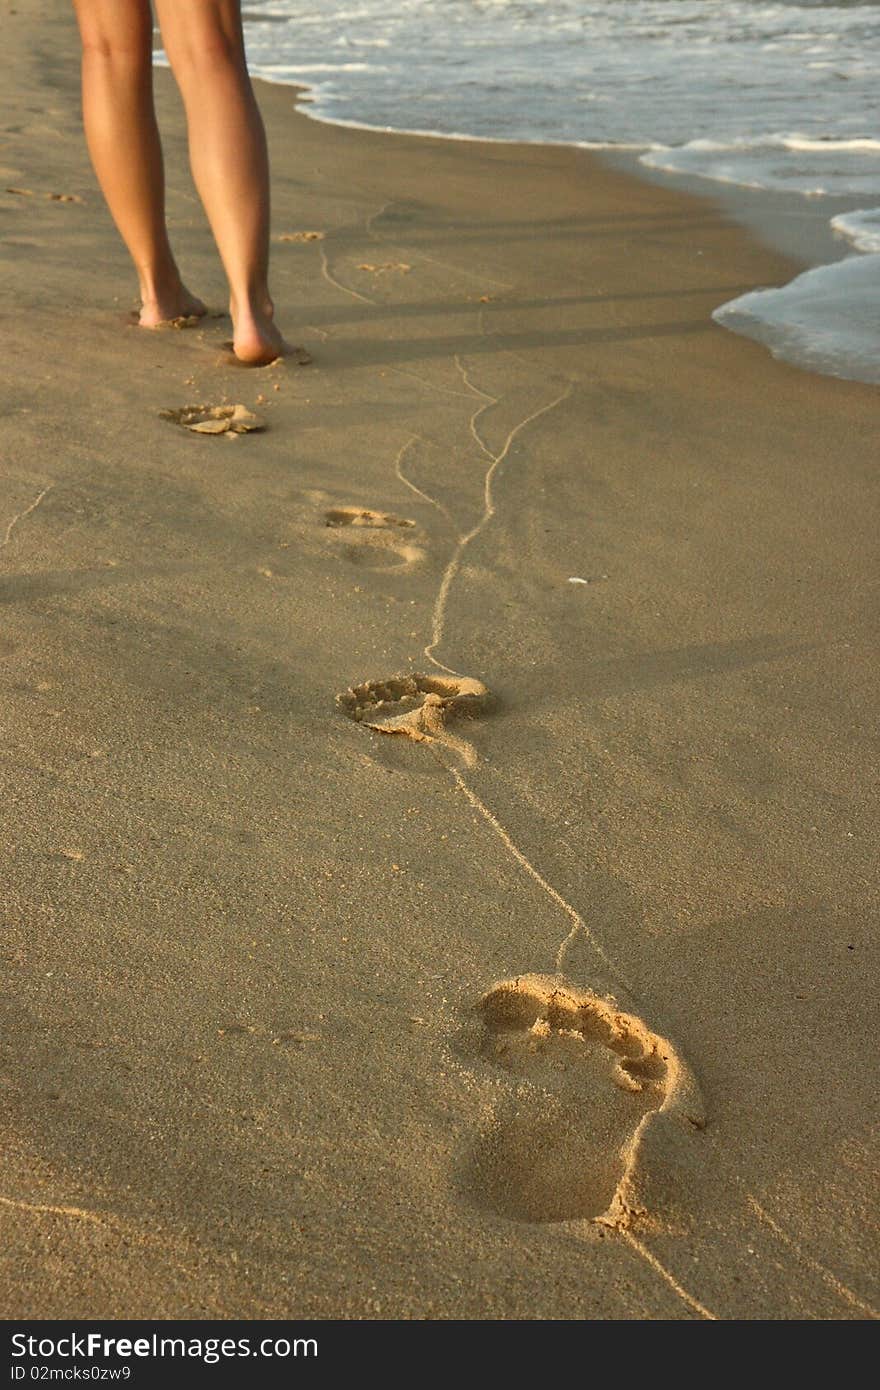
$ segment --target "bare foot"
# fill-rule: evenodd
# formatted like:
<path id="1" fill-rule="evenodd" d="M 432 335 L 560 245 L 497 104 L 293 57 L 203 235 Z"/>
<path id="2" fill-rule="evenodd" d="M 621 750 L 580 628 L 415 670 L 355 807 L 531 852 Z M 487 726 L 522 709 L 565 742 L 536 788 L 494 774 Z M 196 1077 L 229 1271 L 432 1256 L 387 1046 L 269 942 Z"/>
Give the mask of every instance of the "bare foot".
<path id="1" fill-rule="evenodd" d="M 149 297 L 143 296 L 138 322 L 142 328 L 155 328 L 179 319 L 203 317 L 207 311 L 205 304 L 197 297 L 189 292 L 184 285 L 180 284 L 175 288 Z"/>
<path id="2" fill-rule="evenodd" d="M 284 339 L 274 320 L 274 307 L 268 298 L 259 306 L 250 303 L 239 310 L 234 302 L 229 306 L 234 325 L 233 348 L 236 358 L 244 364 L 257 366 L 269 364 L 294 349 Z"/>

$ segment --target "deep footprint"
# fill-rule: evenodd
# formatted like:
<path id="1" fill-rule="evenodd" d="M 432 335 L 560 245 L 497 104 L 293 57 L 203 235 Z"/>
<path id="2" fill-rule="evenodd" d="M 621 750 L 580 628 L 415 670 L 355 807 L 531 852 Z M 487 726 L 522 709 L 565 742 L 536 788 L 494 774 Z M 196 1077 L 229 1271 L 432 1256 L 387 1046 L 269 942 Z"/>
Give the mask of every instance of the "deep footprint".
<path id="1" fill-rule="evenodd" d="M 486 708 L 490 700 L 489 690 L 480 682 L 469 678 L 412 674 L 399 676 L 382 681 L 367 682 L 348 690 L 338 697 L 338 704 L 350 718 L 382 733 L 405 736 L 420 742 L 438 741 L 458 745 L 447 733 L 447 724 L 463 715 L 474 715 Z"/>
<path id="2" fill-rule="evenodd" d="M 257 369 L 275 365 L 280 362 L 301 366 L 310 365 L 314 359 L 307 349 L 301 346 L 288 345 L 283 352 L 279 352 L 278 356 L 268 362 L 261 362 L 255 365 Z M 235 355 L 233 338 L 222 341 L 221 347 L 223 351 L 219 360 L 226 365 L 254 370 L 255 364 L 243 361 Z"/>
<path id="3" fill-rule="evenodd" d="M 560 978 L 529 975 L 497 984 L 479 1002 L 484 1026 L 477 1047 L 480 1054 L 512 1075 L 509 1097 L 475 1147 L 467 1177 L 483 1201 L 496 1212 L 516 1220 L 534 1222 L 591 1220 L 623 1230 L 645 1212 L 638 1195 L 638 1174 L 647 1128 L 665 1115 L 679 1122 L 683 1134 L 703 1125 L 702 1103 L 695 1081 L 672 1044 L 649 1029 L 641 1019 L 618 1008 L 614 1001 L 560 982 Z"/>
<path id="4" fill-rule="evenodd" d="M 193 432 L 213 435 L 258 432 L 266 429 L 266 421 L 242 404 L 216 406 L 200 404 L 159 411 L 160 417 Z"/>

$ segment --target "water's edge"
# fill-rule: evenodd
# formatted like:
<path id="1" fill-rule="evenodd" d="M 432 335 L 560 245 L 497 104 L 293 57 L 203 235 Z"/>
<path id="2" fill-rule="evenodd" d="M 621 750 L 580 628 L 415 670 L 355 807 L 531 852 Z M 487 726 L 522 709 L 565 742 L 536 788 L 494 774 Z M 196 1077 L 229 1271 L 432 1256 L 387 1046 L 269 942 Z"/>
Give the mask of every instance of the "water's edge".
<path id="1" fill-rule="evenodd" d="M 880 257 L 876 276 L 861 273 L 856 309 L 865 318 L 855 334 L 850 333 L 851 307 L 844 298 L 835 302 L 836 283 L 833 271 L 826 275 L 821 295 L 816 296 L 816 277 L 809 272 L 850 260 L 874 262 L 874 255 L 856 252 L 853 243 L 834 229 L 833 219 L 865 210 L 865 194 L 810 197 L 800 193 L 755 188 L 651 167 L 638 158 L 648 147 L 473 136 L 414 130 L 394 130 L 351 120 L 335 119 L 312 109 L 310 87 L 256 76 L 253 81 L 290 89 L 295 109 L 318 123 L 419 139 L 514 145 L 555 145 L 583 149 L 611 168 L 640 181 L 673 188 L 719 207 L 762 245 L 781 254 L 806 273 L 781 286 L 755 287 L 766 294 L 749 294 L 720 307 L 712 316 L 721 327 L 764 343 L 772 355 L 810 372 L 873 384 L 880 384 L 880 332 L 874 343 L 872 301 L 880 301 Z M 851 287 L 854 277 L 841 267 L 840 283 Z M 880 302 L 876 303 L 876 321 L 880 325 Z"/>

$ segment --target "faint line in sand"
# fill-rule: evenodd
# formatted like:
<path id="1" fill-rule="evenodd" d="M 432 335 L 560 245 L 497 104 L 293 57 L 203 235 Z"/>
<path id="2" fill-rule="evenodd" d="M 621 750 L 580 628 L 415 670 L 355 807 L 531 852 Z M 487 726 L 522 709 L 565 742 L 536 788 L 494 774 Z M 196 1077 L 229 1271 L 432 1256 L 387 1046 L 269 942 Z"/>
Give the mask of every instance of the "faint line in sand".
<path id="1" fill-rule="evenodd" d="M 456 367 L 464 383 L 471 394 L 478 395 L 484 399 L 493 403 L 497 403 L 497 399 L 490 394 L 479 387 L 471 380 L 466 367 L 462 361 L 460 354 L 455 354 L 453 359 Z"/>
<path id="2" fill-rule="evenodd" d="M 701 1317 L 708 1320 L 719 1320 L 718 1315 L 707 1308 L 685 1289 L 647 1247 L 627 1230 L 620 1230 L 619 1234 L 660 1276 L 680 1299 Z"/>
<path id="3" fill-rule="evenodd" d="M 880 1316 L 876 1310 L 862 1300 L 835 1275 L 806 1251 L 773 1220 L 752 1195 L 748 1193 L 747 1200 L 761 1221 L 765 1223 L 782 1242 L 789 1247 L 802 1262 L 817 1273 L 850 1305 L 856 1307 L 876 1321 Z"/>
<path id="4" fill-rule="evenodd" d="M 50 482 L 27 507 L 13 517 L 7 525 L 4 538 L 0 542 L 0 549 L 4 548 L 10 543 L 13 532 L 18 524 L 32 514 L 41 503 L 45 497 L 52 489 L 54 484 Z"/>
<path id="5" fill-rule="evenodd" d="M 338 281 L 330 270 L 327 256 L 323 242 L 317 243 L 321 261 L 322 276 L 331 286 L 363 303 L 375 306 L 375 301 Z"/>
<path id="6" fill-rule="evenodd" d="M 442 637 L 446 602 L 451 585 L 459 569 L 462 554 L 467 546 L 487 524 L 495 512 L 492 484 L 494 474 L 507 455 L 516 437 L 523 428 L 560 404 L 571 393 L 572 383 L 558 396 L 526 417 L 511 429 L 500 451 L 493 456 L 476 431 L 475 422 L 481 412 L 498 401 L 472 382 L 463 363 L 456 354 L 455 365 L 471 394 L 482 397 L 487 403 L 471 416 L 470 430 L 491 461 L 484 480 L 484 508 L 482 516 L 471 530 L 458 538 L 454 552 L 443 574 L 432 617 L 432 640 L 423 653 L 436 667 L 453 676 L 463 675 L 438 661 L 432 654 Z M 572 925 L 556 952 L 555 967 L 560 974 L 569 949 L 581 935 L 612 973 L 616 973 L 604 949 L 575 908 L 551 885 L 516 844 L 504 827 L 455 767 L 447 767 L 456 783 L 469 802 L 495 831 L 508 851 L 568 917 Z M 448 511 L 437 499 L 419 489 L 403 472 L 403 461 L 408 451 L 421 437 L 413 435 L 403 444 L 396 457 L 394 474 L 411 490 L 438 510 L 451 521 Z"/>
<path id="7" fill-rule="evenodd" d="M 373 224 L 390 208 L 399 200 L 393 199 L 385 203 L 381 208 L 366 219 L 365 227 L 369 236 L 379 244 L 388 246 L 429 263 L 479 282 L 505 289 L 514 288 L 510 282 L 503 282 L 481 273 L 470 271 L 456 265 L 431 256 L 416 247 L 415 251 L 411 245 L 403 245 L 375 231 Z"/>
<path id="8" fill-rule="evenodd" d="M 399 367 L 387 366 L 385 370 L 394 374 L 403 376 L 420 383 L 429 389 L 442 393 L 452 395 L 464 399 L 470 399 L 470 394 L 460 391 L 432 382 L 427 379 Z"/>
<path id="9" fill-rule="evenodd" d="M 31 1214 L 44 1215 L 52 1215 L 81 1220 L 104 1226 L 106 1221 L 96 1213 L 75 1207 L 46 1204 L 36 1204 L 0 1196 L 0 1205 L 10 1209 L 23 1211 Z"/>
<path id="10" fill-rule="evenodd" d="M 540 872 L 516 844 L 496 816 L 469 785 L 457 768 L 444 764 L 467 799 L 498 835 L 506 849 L 571 921 L 571 928 L 556 951 L 555 968 L 561 974 L 568 951 L 581 935 L 611 972 L 617 974 L 601 944 L 576 910 Z M 459 565 L 462 552 L 491 518 L 495 510 L 491 487 L 493 473 L 504 459 L 519 431 L 534 420 L 551 410 L 571 393 L 570 382 L 565 391 L 521 421 L 511 430 L 498 454 L 490 455 L 491 461 L 484 483 L 484 512 L 477 524 L 465 536 L 459 536 L 454 553 L 444 573 L 433 616 L 433 641 L 423 652 L 434 665 L 453 676 L 462 675 L 434 659 L 431 649 L 440 641 L 446 597 Z M 421 442 L 420 436 L 413 435 L 400 447 L 395 462 L 395 475 L 413 492 L 438 510 L 451 522 L 448 511 L 437 499 L 422 491 L 403 473 L 403 462 L 409 449 L 417 442 Z M 495 399 L 472 383 L 464 366 L 456 355 L 456 365 L 470 391 L 492 404 L 497 403 Z M 476 416 L 471 416 L 472 433 Z"/>
<path id="11" fill-rule="evenodd" d="M 486 403 L 475 411 L 471 416 L 469 422 L 469 429 L 472 436 L 484 454 L 491 459 L 493 457 L 492 452 L 479 433 L 476 428 L 476 423 L 480 416 L 493 405 L 499 404 L 498 399 L 479 388 L 471 381 L 466 368 L 461 361 L 460 357 L 457 353 L 454 357 L 455 365 L 465 385 L 471 394 L 481 397 Z"/>
<path id="12" fill-rule="evenodd" d="M 486 451 L 491 461 L 484 478 L 484 503 L 482 515 L 471 529 L 464 535 L 459 537 L 452 555 L 443 575 L 432 615 L 432 629 L 431 640 L 424 650 L 424 655 L 438 668 L 455 675 L 462 675 L 435 659 L 433 653 L 442 641 L 449 593 L 460 568 L 462 558 L 467 548 L 479 535 L 495 514 L 493 483 L 495 474 L 507 456 L 514 441 L 521 431 L 537 419 L 553 410 L 570 395 L 573 385 L 569 382 L 564 391 L 552 400 L 523 419 L 511 429 L 500 451 L 493 455 Z M 475 438 L 480 442 L 475 430 L 475 421 L 482 411 L 477 411 L 470 423 Z"/>
<path id="13" fill-rule="evenodd" d="M 447 509 L 439 501 L 423 491 L 403 473 L 403 461 L 410 448 L 417 442 L 426 443 L 421 436 L 413 435 L 406 442 L 398 452 L 395 462 L 395 476 L 416 495 L 436 508 L 454 527 L 454 523 Z"/>
<path id="14" fill-rule="evenodd" d="M 38 1216 L 55 1216 L 97 1225 L 118 1235 L 124 1235 L 125 1229 L 116 1218 L 72 1206 L 36 1203 L 32 1203 L 0 1196 L 0 1206 Z M 163 1253 L 172 1255 L 177 1269 L 193 1278 L 197 1276 L 198 1270 L 194 1264 L 189 1264 L 177 1254 L 172 1253 L 168 1242 L 153 1232 L 148 1230 L 140 1233 L 140 1238 L 146 1245 L 156 1247 Z"/>
<path id="15" fill-rule="evenodd" d="M 611 971 L 615 969 L 600 943 L 577 911 L 539 871 L 519 848 L 501 823 L 466 781 L 458 769 L 454 767 L 448 767 L 457 785 L 469 802 L 495 831 L 508 851 L 551 899 L 571 919 L 572 927 L 557 951 L 555 966 L 558 973 L 562 972 L 567 951 L 580 934 Z"/>

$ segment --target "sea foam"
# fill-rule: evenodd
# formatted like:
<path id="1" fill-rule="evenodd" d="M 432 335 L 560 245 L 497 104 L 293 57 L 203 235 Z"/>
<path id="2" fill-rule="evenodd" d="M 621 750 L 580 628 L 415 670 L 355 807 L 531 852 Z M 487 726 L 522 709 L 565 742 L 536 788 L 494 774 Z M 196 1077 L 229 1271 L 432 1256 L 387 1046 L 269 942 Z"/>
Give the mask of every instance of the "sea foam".
<path id="1" fill-rule="evenodd" d="M 764 344 L 775 357 L 799 367 L 829 375 L 880 385 L 880 256 L 856 254 L 841 261 L 808 270 L 783 287 L 753 291 L 723 305 L 712 315 L 717 323 Z"/>
<path id="2" fill-rule="evenodd" d="M 794 192 L 809 196 L 867 194 L 880 193 L 880 140 L 871 137 L 817 138 L 797 133 L 767 133 L 728 139 L 699 138 L 672 146 L 656 146 L 640 155 L 640 162 L 649 167 L 752 188 Z"/>
<path id="3" fill-rule="evenodd" d="M 880 252 L 880 207 L 840 214 L 831 219 L 831 225 L 835 232 L 849 240 L 856 249 L 863 252 Z"/>

